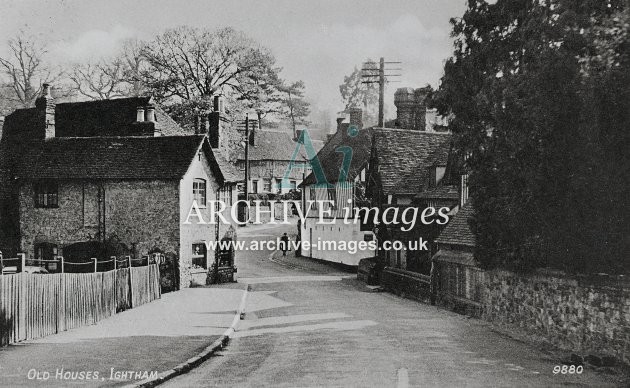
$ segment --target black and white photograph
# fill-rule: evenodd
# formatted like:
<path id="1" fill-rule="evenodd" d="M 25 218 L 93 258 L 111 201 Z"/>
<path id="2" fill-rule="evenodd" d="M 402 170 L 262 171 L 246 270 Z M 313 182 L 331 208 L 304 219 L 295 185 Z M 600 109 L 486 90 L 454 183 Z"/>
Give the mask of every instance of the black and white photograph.
<path id="1" fill-rule="evenodd" d="M 630 387 L 630 0 L 0 0 L 0 387 L 396 387 Z"/>

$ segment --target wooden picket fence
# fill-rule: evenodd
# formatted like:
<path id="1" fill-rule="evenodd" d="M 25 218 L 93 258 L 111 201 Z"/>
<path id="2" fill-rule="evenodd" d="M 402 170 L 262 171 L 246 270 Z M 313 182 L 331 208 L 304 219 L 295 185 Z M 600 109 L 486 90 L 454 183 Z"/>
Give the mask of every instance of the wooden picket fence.
<path id="1" fill-rule="evenodd" d="M 155 263 L 148 266 L 125 268 L 105 272 L 87 273 L 32 274 L 22 273 L 0 276 L 0 346 L 29 339 L 38 338 L 86 325 L 93 324 L 118 312 L 150 302 L 161 297 L 159 269 Z"/>

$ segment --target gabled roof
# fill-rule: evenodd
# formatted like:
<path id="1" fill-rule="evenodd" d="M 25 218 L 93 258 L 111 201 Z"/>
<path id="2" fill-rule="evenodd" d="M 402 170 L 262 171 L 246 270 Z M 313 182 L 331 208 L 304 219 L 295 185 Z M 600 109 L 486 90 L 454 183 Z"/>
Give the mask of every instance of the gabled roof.
<path id="1" fill-rule="evenodd" d="M 293 140 L 290 130 L 283 131 L 263 130 L 259 130 L 254 131 L 255 141 L 255 145 L 249 147 L 249 160 L 277 160 L 290 161 L 296 148 L 299 144 Z M 300 147 L 298 156 L 299 160 L 306 161 L 310 160 L 304 147 Z M 313 140 L 312 143 L 316 153 L 323 145 L 321 141 Z M 238 157 L 239 160 L 244 160 L 244 151 L 240 151 Z"/>
<path id="2" fill-rule="evenodd" d="M 475 238 L 469 224 L 469 220 L 473 215 L 473 205 L 467 202 L 459 211 L 455 216 L 451 218 L 448 224 L 435 241 L 442 244 L 448 244 L 466 246 L 471 247 L 475 247 Z"/>
<path id="3" fill-rule="evenodd" d="M 55 138 L 44 141 L 33 142 L 21 159 L 16 172 L 17 177 L 29 179 L 43 179 L 47 178 L 68 179 L 178 179 L 184 176 L 200 147 L 205 143 L 206 149 L 211 151 L 206 137 L 202 135 L 186 136 L 140 137 L 93 137 Z M 209 159 L 211 164 L 217 162 L 211 154 Z M 218 177 L 221 181 L 224 177 Z"/>
<path id="4" fill-rule="evenodd" d="M 369 161 L 372 142 L 372 128 L 360 130 L 356 136 L 349 136 L 345 130 L 341 130 L 335 133 L 333 137 L 329 140 L 317 154 L 317 158 L 322 168 L 324 174 L 329 183 L 336 183 L 339 179 L 340 171 L 343 166 L 344 153 L 337 151 L 338 147 L 349 147 L 352 151 L 352 157 L 349 170 L 347 173 L 347 179 L 352 180 L 366 166 Z M 301 186 L 317 183 L 315 174 L 311 173 L 304 180 Z M 316 169 L 316 165 L 311 161 L 312 167 Z"/>
<path id="5" fill-rule="evenodd" d="M 374 150 L 383 192 L 385 195 L 396 194 L 415 194 L 424 190 L 428 181 L 427 176 L 428 168 L 436 162 L 441 163 L 445 153 L 447 154 L 450 147 L 451 135 L 447 133 L 428 132 L 404 129 L 393 129 L 379 128 L 374 130 Z"/>
<path id="6" fill-rule="evenodd" d="M 235 165 L 228 160 L 222 153 L 215 150 L 213 150 L 213 155 L 223 177 L 225 182 L 235 183 L 239 182 L 244 181 L 244 176 Z"/>

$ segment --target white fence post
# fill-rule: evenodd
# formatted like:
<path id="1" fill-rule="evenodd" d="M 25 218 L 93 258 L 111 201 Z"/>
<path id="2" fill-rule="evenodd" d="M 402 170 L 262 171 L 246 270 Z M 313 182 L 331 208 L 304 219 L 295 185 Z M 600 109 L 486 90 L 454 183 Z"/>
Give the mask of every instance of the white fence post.
<path id="1" fill-rule="evenodd" d="M 147 264 L 146 269 L 147 275 L 147 279 L 146 283 L 147 287 L 147 303 L 149 303 L 151 299 L 150 284 L 151 284 L 150 279 L 150 255 L 148 255 L 147 258 Z"/>
<path id="2" fill-rule="evenodd" d="M 22 268 L 20 274 L 19 273 L 20 288 L 19 307 L 18 305 L 19 313 L 18 322 L 19 326 L 18 330 L 18 340 L 25 340 L 27 336 L 26 325 L 26 305 L 27 301 L 26 290 L 26 273 L 23 271 L 25 270 L 26 256 L 24 253 L 18 253 L 18 257 L 20 258 Z"/>
<path id="3" fill-rule="evenodd" d="M 129 290 L 130 304 L 130 308 L 134 308 L 135 307 L 133 303 L 133 286 L 132 267 L 131 256 L 127 256 L 127 260 L 129 269 Z"/>
<path id="4" fill-rule="evenodd" d="M 94 262 L 94 271 L 96 274 L 97 270 L 97 258 L 92 258 L 92 259 Z"/>
<path id="5" fill-rule="evenodd" d="M 59 259 L 59 264 L 61 269 L 60 280 L 60 300 L 61 298 L 60 304 L 61 308 L 58 309 L 58 314 L 62 314 L 61 318 L 57 320 L 59 323 L 60 329 L 59 327 L 58 332 L 65 331 L 67 326 L 66 319 L 66 295 L 65 268 L 64 257 L 61 255 L 56 257 L 58 261 Z"/>

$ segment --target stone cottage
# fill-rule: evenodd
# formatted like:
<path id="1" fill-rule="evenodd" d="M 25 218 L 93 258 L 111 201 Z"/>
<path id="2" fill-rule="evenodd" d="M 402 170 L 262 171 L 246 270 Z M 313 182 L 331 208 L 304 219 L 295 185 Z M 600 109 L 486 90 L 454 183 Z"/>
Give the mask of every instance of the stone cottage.
<path id="1" fill-rule="evenodd" d="M 11 253 L 25 252 L 28 259 L 50 259 L 77 243 L 115 241 L 128 248 L 131 257 L 140 258 L 151 252 L 159 251 L 178 259 L 181 286 L 186 287 L 194 281 L 194 272 L 199 273 L 196 282 L 204 282 L 206 269 L 214 261 L 214 252 L 207 251 L 205 241 L 234 236 L 234 226 L 221 224 L 184 223 L 195 199 L 205 220 L 209 221 L 210 199 L 223 199 L 230 206 L 236 199 L 237 174 L 220 152 L 212 149 L 207 135 L 187 133 L 147 97 L 59 104 L 55 104 L 46 85 L 43 94 L 32 108 L 18 110 L 7 116 L 0 146 L 0 179 L 2 183 L 0 194 L 0 236 L 2 248 Z"/>

